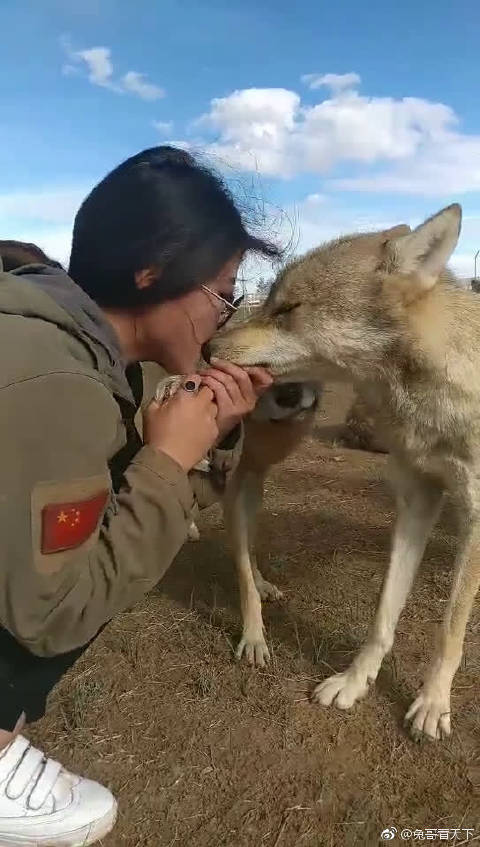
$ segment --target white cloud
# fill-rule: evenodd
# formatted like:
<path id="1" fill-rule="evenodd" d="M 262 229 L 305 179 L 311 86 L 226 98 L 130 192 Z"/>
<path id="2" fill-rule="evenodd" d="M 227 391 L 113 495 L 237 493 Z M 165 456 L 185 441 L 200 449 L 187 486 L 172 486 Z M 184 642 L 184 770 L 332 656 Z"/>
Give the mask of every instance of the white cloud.
<path id="1" fill-rule="evenodd" d="M 172 132 L 174 127 L 173 121 L 153 121 L 153 126 L 159 133 L 164 134 L 168 134 Z"/>
<path id="2" fill-rule="evenodd" d="M 308 195 L 305 199 L 305 203 L 311 206 L 317 206 L 324 203 L 328 200 L 328 195 L 317 193 L 313 193 Z"/>
<path id="3" fill-rule="evenodd" d="M 63 224 L 71 221 L 83 200 L 86 196 L 89 189 L 76 187 L 55 189 L 39 189 L 35 191 L 22 191 L 0 194 L 0 217 L 2 237 L 8 223 L 16 225 L 19 220 L 23 224 L 27 221 L 33 221 L 37 224 Z"/>
<path id="4" fill-rule="evenodd" d="M 61 263 L 64 267 L 68 266 L 71 245 L 72 227 L 52 227 L 47 229 L 31 227 L 26 227 L 18 230 L 16 229 L 10 231 L 2 229 L 2 238 L 7 239 L 12 239 L 34 244 L 40 247 L 46 254 L 50 258 Z"/>
<path id="5" fill-rule="evenodd" d="M 347 74 L 306 75 L 311 87 L 330 86 L 331 94 L 312 105 L 303 103 L 298 92 L 282 88 L 265 89 L 255 88 L 236 90 L 227 96 L 211 100 L 209 111 L 193 122 L 194 131 L 200 134 L 181 144 L 206 151 L 237 167 L 275 177 L 290 178 L 305 173 L 331 177 L 328 190 L 366 191 L 447 196 L 480 190 L 480 135 L 468 135 L 461 132 L 457 115 L 449 105 L 415 97 L 393 98 L 360 95 L 352 86 L 358 84 L 359 78 L 354 72 Z M 346 175 L 336 179 L 333 172 L 340 167 Z"/>
<path id="6" fill-rule="evenodd" d="M 352 91 L 343 93 L 304 110 L 304 119 L 293 142 L 299 166 L 304 170 L 325 172 L 340 162 L 348 161 L 371 164 L 384 160 L 401 160 L 413 155 L 431 138 L 436 136 L 456 118 L 448 107 L 414 98 L 407 98 L 397 101 L 390 98 L 365 98 Z"/>
<path id="7" fill-rule="evenodd" d="M 111 48 L 101 46 L 78 50 L 72 48 L 70 41 L 66 36 L 60 40 L 61 45 L 67 56 L 68 62 L 63 66 L 62 71 L 64 75 L 70 76 L 83 69 L 87 72 L 87 78 L 92 84 L 109 89 L 117 93 L 129 93 L 137 96 L 144 100 L 152 101 L 165 97 L 165 91 L 158 86 L 148 81 L 144 75 L 136 71 L 128 71 L 119 79 L 115 79 Z"/>
<path id="8" fill-rule="evenodd" d="M 459 133 L 445 130 L 440 132 L 426 143 L 405 161 L 390 169 L 381 171 L 375 174 L 331 181 L 330 187 L 338 190 L 414 194 L 437 196 L 444 196 L 467 193 L 480 190 L 480 136 L 466 136 Z"/>
<path id="9" fill-rule="evenodd" d="M 424 145 L 439 139 L 456 120 L 455 113 L 447 106 L 415 98 L 401 99 L 364 97 L 351 90 L 341 92 L 312 106 L 302 106 L 298 93 L 284 89 L 252 89 L 236 91 L 226 97 L 212 99 L 210 111 L 196 121 L 196 126 L 210 129 L 217 138 L 208 144 L 208 150 L 246 169 L 258 168 L 263 173 L 285 177 L 301 172 L 326 173 L 340 162 L 348 161 L 371 164 L 385 160 L 401 160 L 413 155 Z"/>
<path id="10" fill-rule="evenodd" d="M 72 227 L 59 227 L 49 231 L 41 232 L 30 231 L 31 238 L 29 238 L 30 243 L 34 243 L 41 247 L 47 255 L 52 259 L 60 262 L 64 267 L 68 266 L 70 255 L 72 235 Z M 28 240 L 24 237 L 20 236 L 18 240 Z"/>
<path id="11" fill-rule="evenodd" d="M 67 63 L 62 66 L 62 74 L 65 76 L 72 76 L 77 75 L 81 72 L 80 71 L 79 67 L 71 64 L 72 63 Z"/>
<path id="12" fill-rule="evenodd" d="M 348 88 L 352 88 L 360 84 L 361 78 L 357 73 L 351 72 L 350 73 L 340 74 L 329 73 L 325 74 L 306 74 L 301 77 L 301 81 L 306 84 L 310 89 L 315 90 L 324 87 L 330 88 L 334 92 L 339 92 Z"/>
<path id="13" fill-rule="evenodd" d="M 253 88 L 236 91 L 224 98 L 216 98 L 211 101 L 211 110 L 196 122 L 197 126 L 212 131 L 218 139 L 207 145 L 207 151 L 247 170 L 259 170 L 264 173 L 274 175 L 291 175 L 295 168 L 291 169 L 288 155 L 288 147 L 299 116 L 300 98 L 295 92 L 280 88 L 274 89 L 262 89 Z M 295 167 L 293 159 L 290 164 Z"/>
<path id="14" fill-rule="evenodd" d="M 295 219 L 298 232 L 298 245 L 295 252 L 302 253 L 341 235 L 356 232 L 366 232 L 386 229 L 400 222 L 383 214 L 367 213 L 360 213 L 339 207 L 334 197 L 326 195 L 322 196 L 320 202 L 316 199 L 318 195 L 309 195 L 291 210 L 290 216 Z"/>
<path id="15" fill-rule="evenodd" d="M 112 83 L 113 71 L 113 64 L 111 60 L 111 49 L 103 47 L 96 47 L 78 51 L 73 54 L 79 61 L 83 61 L 87 67 L 88 71 L 88 78 L 91 83 L 99 86 L 112 88 L 116 91 L 116 86 Z"/>
<path id="16" fill-rule="evenodd" d="M 162 135 L 166 135 L 170 134 L 173 130 L 174 126 L 173 121 L 153 121 L 152 123 L 154 128 Z"/>
<path id="17" fill-rule="evenodd" d="M 124 90 L 137 95 L 142 99 L 149 101 L 153 101 L 165 96 L 165 91 L 161 88 L 147 81 L 146 80 L 144 75 L 134 71 L 128 71 L 122 78 L 121 83 Z"/>
<path id="18" fill-rule="evenodd" d="M 456 274 L 465 280 L 470 280 L 473 278 L 474 266 L 474 262 L 473 253 L 456 252 L 453 256 L 450 265 Z M 477 272 L 479 269 L 477 266 Z"/>
<path id="19" fill-rule="evenodd" d="M 67 186 L 50 189 L 39 189 L 35 191 L 22 191 L 0 194 L 0 230 L 2 238 L 23 241 L 38 245 L 52 258 L 66 265 L 69 258 L 74 216 L 92 186 L 74 187 Z"/>

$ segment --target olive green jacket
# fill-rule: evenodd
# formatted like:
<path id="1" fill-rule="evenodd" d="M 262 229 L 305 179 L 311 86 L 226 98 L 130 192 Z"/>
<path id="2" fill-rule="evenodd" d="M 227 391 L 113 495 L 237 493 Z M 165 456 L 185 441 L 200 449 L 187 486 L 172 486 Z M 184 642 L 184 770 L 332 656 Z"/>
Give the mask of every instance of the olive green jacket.
<path id="1" fill-rule="evenodd" d="M 241 437 L 232 449 L 213 451 L 213 474 L 186 474 L 170 457 L 142 444 L 133 424 L 137 407 L 114 332 L 95 303 L 61 270 L 30 264 L 11 273 L 0 272 L 0 624 L 35 655 L 51 656 L 86 644 L 114 614 L 134 604 L 159 581 L 185 541 L 195 498 L 201 506 L 218 498 L 241 449 Z"/>

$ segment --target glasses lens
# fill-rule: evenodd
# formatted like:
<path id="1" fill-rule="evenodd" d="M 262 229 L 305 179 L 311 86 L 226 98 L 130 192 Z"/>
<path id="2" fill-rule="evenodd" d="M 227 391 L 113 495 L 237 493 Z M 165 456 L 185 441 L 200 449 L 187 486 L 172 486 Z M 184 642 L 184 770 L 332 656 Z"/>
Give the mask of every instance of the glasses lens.
<path id="1" fill-rule="evenodd" d="M 241 296 L 233 300 L 231 304 L 229 303 L 225 305 L 220 314 L 217 326 L 218 329 L 224 326 L 233 315 L 240 305 L 244 299 L 244 295 Z"/>
<path id="2" fill-rule="evenodd" d="M 233 312 L 231 312 L 226 310 L 221 313 L 221 314 L 218 321 L 217 326 L 218 329 L 222 328 L 230 319 L 232 316 Z"/>

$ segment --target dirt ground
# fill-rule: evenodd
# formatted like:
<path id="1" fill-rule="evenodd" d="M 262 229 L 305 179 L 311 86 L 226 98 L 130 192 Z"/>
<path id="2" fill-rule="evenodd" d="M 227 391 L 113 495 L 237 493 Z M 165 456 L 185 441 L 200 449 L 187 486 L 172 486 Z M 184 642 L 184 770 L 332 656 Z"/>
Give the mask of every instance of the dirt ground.
<path id="1" fill-rule="evenodd" d="M 448 508 L 430 544 L 413 594 L 399 624 L 395 646 L 369 696 L 349 714 L 312 705 L 308 696 L 316 682 L 335 670 L 344 669 L 366 634 L 386 564 L 393 504 L 383 477 L 386 457 L 339 448 L 337 428 L 351 399 L 345 388 L 327 391 L 314 436 L 270 476 L 259 536 L 259 558 L 264 574 L 286 592 L 283 603 L 265 605 L 264 616 L 273 659 L 267 670 L 251 670 L 231 657 L 240 632 L 237 589 L 218 507 L 201 516 L 202 540 L 186 546 L 165 581 L 140 606 L 116 618 L 53 694 L 48 717 L 34 726 L 33 737 L 67 765 L 109 785 L 120 800 L 120 816 L 116 831 L 104 843 L 105 847 L 331 847 L 379 844 L 383 828 L 402 828 L 448 830 L 449 844 L 480 843 L 480 713 L 477 694 L 480 665 L 480 618 L 478 606 L 469 625 L 464 663 L 455 680 L 453 694 L 454 732 L 448 743 L 413 745 L 402 727 L 403 715 L 416 690 L 449 589 L 454 525 Z M 475 831 L 467 841 L 466 827 Z"/>

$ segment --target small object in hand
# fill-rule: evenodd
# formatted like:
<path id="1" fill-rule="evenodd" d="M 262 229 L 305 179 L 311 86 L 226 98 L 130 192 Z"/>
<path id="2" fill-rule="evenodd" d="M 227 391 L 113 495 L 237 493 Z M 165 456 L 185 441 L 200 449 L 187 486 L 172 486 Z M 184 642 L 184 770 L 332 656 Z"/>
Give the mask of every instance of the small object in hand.
<path id="1" fill-rule="evenodd" d="M 157 384 L 154 400 L 160 405 L 171 399 L 177 392 L 180 387 L 190 392 L 196 392 L 198 389 L 194 380 L 189 380 L 183 381 L 184 377 L 180 375 L 166 377 Z M 196 464 L 193 469 L 205 473 L 209 473 L 211 469 L 210 459 L 206 457 Z"/>
<path id="2" fill-rule="evenodd" d="M 195 542 L 200 540 L 200 533 L 198 528 L 193 518 L 187 532 L 187 537 L 189 541 Z"/>
<path id="3" fill-rule="evenodd" d="M 183 376 L 169 376 L 159 382 L 155 394 L 155 400 L 160 405 L 172 398 L 183 383 Z"/>
<path id="4" fill-rule="evenodd" d="M 208 457 L 205 457 L 199 461 L 194 467 L 194 470 L 200 471 L 204 473 L 210 473 L 211 470 L 211 466 L 210 461 Z"/>

